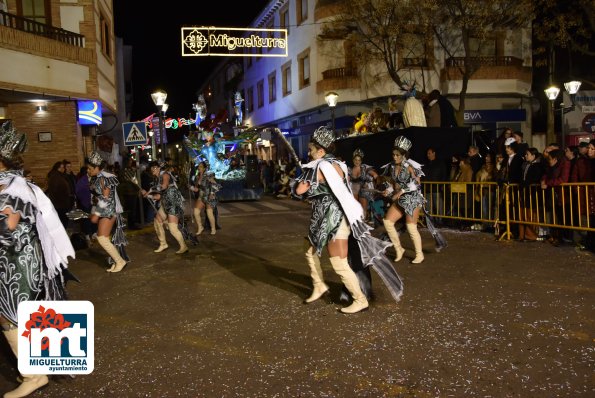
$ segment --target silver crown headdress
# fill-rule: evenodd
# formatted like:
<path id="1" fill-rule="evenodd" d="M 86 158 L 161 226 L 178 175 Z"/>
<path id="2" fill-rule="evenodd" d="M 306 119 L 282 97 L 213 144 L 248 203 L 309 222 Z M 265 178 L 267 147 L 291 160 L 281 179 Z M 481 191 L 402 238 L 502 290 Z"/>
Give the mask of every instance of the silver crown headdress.
<path id="1" fill-rule="evenodd" d="M 364 152 L 359 148 L 357 148 L 353 153 L 353 158 L 358 157 L 360 157 L 362 160 L 364 157 Z"/>
<path id="2" fill-rule="evenodd" d="M 103 160 L 103 159 L 98 152 L 94 151 L 90 154 L 90 155 L 88 159 L 89 164 L 98 167 L 102 164 Z"/>
<path id="3" fill-rule="evenodd" d="M 25 134 L 16 130 L 11 121 L 3 122 L 0 132 L 0 156 L 6 159 L 12 159 L 24 152 L 27 146 L 27 139 Z"/>
<path id="4" fill-rule="evenodd" d="M 329 129 L 325 126 L 319 126 L 313 134 L 313 140 L 321 146 L 326 149 L 328 149 L 330 145 L 334 142 L 335 138 L 333 131 Z"/>
<path id="5" fill-rule="evenodd" d="M 411 141 L 404 136 L 399 136 L 395 139 L 394 143 L 394 147 L 397 147 L 407 151 L 411 148 L 412 144 Z"/>

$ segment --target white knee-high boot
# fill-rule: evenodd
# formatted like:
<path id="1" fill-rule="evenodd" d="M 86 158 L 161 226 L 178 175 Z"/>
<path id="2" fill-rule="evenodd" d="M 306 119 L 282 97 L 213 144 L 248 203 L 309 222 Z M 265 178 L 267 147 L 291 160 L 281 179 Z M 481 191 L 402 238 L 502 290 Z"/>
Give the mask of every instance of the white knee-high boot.
<path id="1" fill-rule="evenodd" d="M 49 381 L 47 375 L 22 375 L 22 382 L 16 389 L 4 394 L 4 398 L 19 398 L 27 396 L 48 383 Z M 14 354 L 18 358 L 18 328 L 14 328 L 3 332 Z"/>
<path id="2" fill-rule="evenodd" d="M 178 243 L 180 247 L 178 251 L 176 251 L 176 254 L 182 254 L 188 251 L 188 248 L 184 240 L 184 238 L 178 227 L 178 223 L 168 223 L 170 233 L 171 233 Z"/>
<path id="3" fill-rule="evenodd" d="M 201 209 L 197 208 L 194 208 L 193 211 L 193 215 L 195 220 L 197 224 L 197 230 L 196 235 L 200 235 L 203 231 L 204 229 L 202 224 L 201 215 Z"/>
<path id="4" fill-rule="evenodd" d="M 341 308 L 340 312 L 349 314 L 359 312 L 367 309 L 369 305 L 367 300 L 360 287 L 358 278 L 349 265 L 347 258 L 340 258 L 338 255 L 329 259 L 334 270 L 340 277 L 345 286 L 352 296 L 353 300 L 352 304 L 347 307 Z"/>
<path id="5" fill-rule="evenodd" d="M 154 220 L 154 225 L 157 236 L 160 244 L 159 247 L 153 252 L 157 253 L 161 252 L 167 249 L 168 247 L 165 234 L 165 231 L 162 223 L 156 220 Z"/>
<path id="6" fill-rule="evenodd" d="M 211 235 L 215 235 L 216 233 L 216 223 L 213 210 L 212 208 L 207 208 L 206 210 L 206 214 L 208 218 L 211 228 Z"/>
<path id="7" fill-rule="evenodd" d="M 400 239 L 395 227 L 395 223 L 389 220 L 385 219 L 384 218 L 383 223 L 385 228 L 388 236 L 393 244 L 396 253 L 396 257 L 394 261 L 397 262 L 401 260 L 405 251 L 405 249 L 401 246 Z"/>
<path id="8" fill-rule="evenodd" d="M 117 248 L 113 245 L 109 238 L 105 236 L 98 236 L 97 241 L 100 245 L 113 260 L 114 262 L 113 266 L 105 271 L 110 272 L 120 272 L 124 267 L 127 263 L 120 255 Z"/>
<path id="9" fill-rule="evenodd" d="M 310 269 L 313 283 L 313 291 L 310 297 L 306 298 L 303 303 L 309 303 L 313 302 L 317 300 L 321 297 L 327 292 L 328 292 L 329 288 L 325 283 L 323 277 L 323 272 L 320 264 L 320 260 L 313 247 L 312 246 L 306 251 L 305 255 L 306 261 Z"/>
<path id="10" fill-rule="evenodd" d="M 411 223 L 407 223 L 406 226 L 409 233 L 411 239 L 414 245 L 416 257 L 410 262 L 415 264 L 422 263 L 424 260 L 421 237 L 417 228 L 417 224 Z"/>

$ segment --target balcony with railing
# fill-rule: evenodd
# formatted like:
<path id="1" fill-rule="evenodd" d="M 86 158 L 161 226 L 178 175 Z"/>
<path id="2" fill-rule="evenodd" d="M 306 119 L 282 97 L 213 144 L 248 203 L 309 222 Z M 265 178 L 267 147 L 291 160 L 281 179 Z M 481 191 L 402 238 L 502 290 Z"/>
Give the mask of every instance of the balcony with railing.
<path id="1" fill-rule="evenodd" d="M 0 11 L 0 25 L 8 26 L 7 27 L 47 38 L 71 45 L 80 47 L 84 47 L 84 36 L 82 35 L 59 28 L 44 24 L 6 12 Z"/>
<path id="2" fill-rule="evenodd" d="M 522 59 L 512 56 L 479 56 L 477 57 L 453 57 L 446 59 L 445 66 L 442 75 L 442 80 L 455 80 L 462 79 L 461 68 L 465 68 L 466 65 L 471 66 L 471 70 L 475 70 L 471 78 L 476 79 L 515 79 L 530 83 L 531 81 L 531 68 L 523 66 Z"/>
<path id="3" fill-rule="evenodd" d="M 332 90 L 356 88 L 360 88 L 360 77 L 357 68 L 353 67 L 341 67 L 339 68 L 330 69 L 322 72 L 322 80 L 317 81 L 317 92 L 320 93 Z"/>
<path id="4" fill-rule="evenodd" d="M 522 66 L 522 60 L 518 58 L 511 56 L 481 56 L 477 57 L 468 57 L 467 59 L 464 57 L 451 57 L 446 60 L 446 67 L 460 67 L 464 66 L 467 61 L 473 65 L 482 66 Z"/>

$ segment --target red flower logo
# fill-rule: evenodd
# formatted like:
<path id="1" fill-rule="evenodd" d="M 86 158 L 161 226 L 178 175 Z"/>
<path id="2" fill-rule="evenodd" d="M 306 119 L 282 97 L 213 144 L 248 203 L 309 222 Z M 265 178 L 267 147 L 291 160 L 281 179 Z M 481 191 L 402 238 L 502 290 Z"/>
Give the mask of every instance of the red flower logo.
<path id="1" fill-rule="evenodd" d="M 43 330 L 47 328 L 54 328 L 60 330 L 60 331 L 71 326 L 70 322 L 64 320 L 64 316 L 62 314 L 58 314 L 52 309 L 46 309 L 42 306 L 40 306 L 37 312 L 31 314 L 30 320 L 26 324 L 26 330 L 21 336 L 28 337 L 31 341 L 31 328 L 37 328 Z M 42 338 L 42 351 L 49 348 L 49 338 Z"/>

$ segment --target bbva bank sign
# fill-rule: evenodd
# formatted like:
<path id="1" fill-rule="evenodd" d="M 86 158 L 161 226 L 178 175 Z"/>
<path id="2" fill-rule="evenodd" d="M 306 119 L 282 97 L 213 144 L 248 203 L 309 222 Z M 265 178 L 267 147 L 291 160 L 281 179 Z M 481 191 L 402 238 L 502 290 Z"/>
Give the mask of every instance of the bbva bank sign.
<path id="1" fill-rule="evenodd" d="M 463 115 L 465 123 L 469 124 L 478 123 L 503 122 L 513 122 L 517 121 L 519 122 L 526 121 L 526 109 L 506 109 L 504 110 L 466 110 Z"/>

